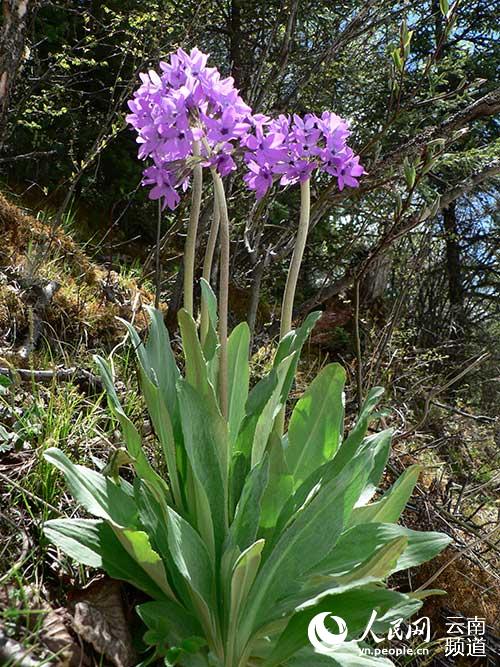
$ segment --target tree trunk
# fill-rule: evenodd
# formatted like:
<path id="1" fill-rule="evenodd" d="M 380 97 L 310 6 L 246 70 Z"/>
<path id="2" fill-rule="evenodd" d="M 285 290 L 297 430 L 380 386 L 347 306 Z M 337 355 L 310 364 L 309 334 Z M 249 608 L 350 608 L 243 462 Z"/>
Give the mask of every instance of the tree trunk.
<path id="1" fill-rule="evenodd" d="M 243 95 L 246 91 L 246 81 L 243 57 L 243 45 L 244 35 L 242 31 L 242 10 L 244 6 L 243 0 L 232 0 L 231 4 L 229 28 L 230 36 L 231 75 L 233 76 L 236 86 Z"/>
<path id="2" fill-rule="evenodd" d="M 5 144 L 5 132 L 10 100 L 12 96 L 18 74 L 23 62 L 27 58 L 26 43 L 26 34 L 38 4 L 38 0 L 3 0 L 2 6 L 3 18 L 3 24 L 0 35 L 0 148 Z"/>
<path id="3" fill-rule="evenodd" d="M 443 209 L 443 226 L 445 235 L 446 253 L 446 268 L 448 284 L 448 289 L 453 330 L 456 333 L 463 328 L 465 322 L 464 301 L 460 247 L 459 242 L 459 232 L 457 224 L 456 209 L 456 205 L 454 201 L 447 207 Z"/>

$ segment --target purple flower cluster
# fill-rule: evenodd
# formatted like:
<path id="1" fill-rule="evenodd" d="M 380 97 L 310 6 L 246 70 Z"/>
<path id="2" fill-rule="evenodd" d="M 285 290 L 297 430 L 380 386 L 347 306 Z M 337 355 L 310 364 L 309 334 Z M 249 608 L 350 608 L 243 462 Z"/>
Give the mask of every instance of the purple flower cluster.
<path id="1" fill-rule="evenodd" d="M 243 178 L 250 189 L 255 190 L 258 199 L 262 198 L 276 178 L 280 178 L 280 185 L 286 185 L 308 179 L 316 168 L 337 178 L 339 189 L 343 189 L 345 185 L 358 187 L 358 178 L 366 172 L 359 163 L 359 159 L 347 145 L 347 139 L 350 133 L 346 122 L 334 113 L 325 111 L 320 117 L 313 114 L 306 114 L 303 119 L 295 114 L 292 119 L 282 114 L 274 121 L 262 116 L 259 122 L 254 122 L 255 132 L 243 140 L 246 147 L 245 161 L 249 171 Z"/>
<path id="2" fill-rule="evenodd" d="M 136 131 L 140 159 L 151 158 L 152 164 L 143 171 L 143 185 L 153 185 L 148 196 L 152 199 L 163 199 L 163 204 L 173 210 L 180 201 L 179 190 L 187 190 L 192 169 L 198 160 L 204 166 L 214 167 L 223 178 L 236 168 L 234 157 L 236 152 L 242 153 L 249 172 L 243 177 L 248 187 L 256 192 L 257 198 L 261 198 L 278 178 L 283 186 L 305 180 L 317 169 L 336 177 L 341 191 L 345 185 L 356 187 L 364 169 L 346 142 L 349 135 L 347 123 L 334 113 L 324 111 L 321 117 L 311 114 L 290 117 L 282 115 L 273 120 L 262 114 L 255 114 L 239 95 L 232 78 L 222 78 L 217 69 L 206 65 L 208 56 L 195 48 L 189 54 L 180 49 L 171 55 L 168 62 L 160 62 L 161 74 L 153 70 L 140 74 L 142 84 L 128 103 L 131 112 L 126 120 Z M 194 141 L 200 148 L 199 158 L 194 153 Z"/>
<path id="3" fill-rule="evenodd" d="M 216 68 L 207 67 L 208 56 L 195 48 L 188 54 L 181 49 L 171 55 L 168 62 L 160 62 L 161 75 L 153 70 L 140 74 L 142 84 L 128 103 L 131 113 L 127 117 L 127 121 L 138 133 L 137 141 L 140 145 L 138 154 L 140 159 L 152 158 L 153 165 L 144 170 L 143 185 L 153 185 L 149 195 L 151 199 L 163 198 L 166 205 L 173 210 L 179 202 L 178 188 L 185 190 L 188 186 L 190 173 L 194 164 L 193 153 L 193 141 L 201 141 L 201 157 L 204 166 L 214 166 L 222 177 L 236 168 L 232 157 L 235 145 L 253 126 L 251 110 L 240 97 L 231 77 L 223 79 Z"/>

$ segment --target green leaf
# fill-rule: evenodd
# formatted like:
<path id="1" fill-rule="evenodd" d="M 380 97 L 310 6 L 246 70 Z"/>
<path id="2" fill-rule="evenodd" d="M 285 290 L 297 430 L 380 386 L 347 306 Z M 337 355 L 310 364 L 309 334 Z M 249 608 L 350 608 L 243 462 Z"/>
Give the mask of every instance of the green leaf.
<path id="1" fill-rule="evenodd" d="M 335 578 L 336 582 L 341 585 L 363 579 L 368 577 L 374 579 L 383 579 L 395 568 L 398 560 L 407 547 L 408 541 L 405 536 L 398 536 L 388 542 L 376 550 L 367 558 L 357 566 L 347 573 Z"/>
<path id="2" fill-rule="evenodd" d="M 278 367 L 272 369 L 270 373 L 257 383 L 250 393 L 246 406 L 246 415 L 241 427 L 235 446 L 235 452 L 241 452 L 255 463 L 264 452 L 269 437 L 273 429 L 275 419 L 278 414 L 282 405 L 283 386 L 290 368 L 293 364 L 293 355 L 282 360 Z"/>
<path id="3" fill-rule="evenodd" d="M 396 523 L 399 519 L 412 493 L 422 469 L 421 465 L 413 465 L 406 470 L 399 478 L 393 486 L 385 493 L 379 501 L 362 507 L 356 507 L 352 514 L 349 527 L 354 525 L 373 522 L 384 523 Z"/>
<path id="4" fill-rule="evenodd" d="M 345 370 L 338 364 L 330 364 L 319 373 L 297 403 L 291 417 L 288 432 L 288 445 L 285 454 L 289 468 L 294 478 L 294 484 L 296 488 L 318 467 L 333 457 L 341 443 L 343 425 L 344 409 L 344 401 L 343 392 L 345 381 Z"/>
<path id="5" fill-rule="evenodd" d="M 198 391 L 185 381 L 181 379 L 178 384 L 179 399 L 185 447 L 190 465 L 193 472 L 198 503 L 197 509 L 203 511 L 203 515 L 197 517 L 197 527 L 207 540 L 207 533 L 212 522 L 215 535 L 215 544 L 220 549 L 224 539 L 228 521 L 227 510 L 227 448 L 227 426 L 220 414 L 209 402 L 205 401 Z M 206 496 L 208 508 L 203 500 Z"/>
<path id="6" fill-rule="evenodd" d="M 231 579 L 230 592 L 230 599 L 228 625 L 228 637 L 227 644 L 233 652 L 236 646 L 239 627 L 239 619 L 240 611 L 244 606 L 249 592 L 257 574 L 261 560 L 261 555 L 264 545 L 264 540 L 258 540 L 249 546 L 239 557 L 234 566 Z"/>
<path id="7" fill-rule="evenodd" d="M 278 599 L 288 595 L 296 589 L 298 579 L 304 574 L 312 570 L 331 550 L 340 536 L 355 503 L 365 484 L 371 466 L 370 453 L 366 456 L 357 458 L 351 462 L 337 475 L 320 487 L 313 499 L 299 512 L 295 516 L 293 522 L 287 527 L 266 559 L 254 584 L 242 623 L 242 638 L 248 638 L 257 626 L 269 621 L 273 614 L 273 608 Z"/>
<path id="8" fill-rule="evenodd" d="M 229 540 L 230 545 L 235 545 L 242 551 L 249 547 L 255 540 L 260 522 L 260 511 L 262 498 L 268 482 L 269 474 L 269 460 L 266 454 L 261 461 L 250 471 L 245 482 L 240 499 L 237 505 L 234 519 L 230 527 Z"/>
<path id="9" fill-rule="evenodd" d="M 335 456 L 338 466 L 344 465 L 355 456 L 363 442 L 371 419 L 372 419 L 372 413 L 384 392 L 383 387 L 374 387 L 369 392 L 366 398 L 355 426 L 346 439 L 339 448 Z"/>
<path id="10" fill-rule="evenodd" d="M 195 322 L 193 318 L 185 309 L 179 310 L 178 319 L 181 332 L 185 361 L 185 374 L 187 382 L 203 396 L 207 398 L 216 406 L 214 389 L 209 381 L 206 361 L 199 341 Z"/>
<path id="11" fill-rule="evenodd" d="M 165 498 L 157 493 L 146 483 L 136 478 L 134 482 L 134 496 L 137 506 L 141 526 L 147 532 L 154 550 L 160 554 L 169 574 L 175 590 L 179 597 L 185 604 L 189 604 L 189 596 L 185 581 L 179 574 L 174 564 L 168 544 L 167 524 L 168 520 L 168 506 Z"/>
<path id="12" fill-rule="evenodd" d="M 407 618 L 414 614 L 420 608 L 422 603 L 417 600 L 412 600 L 409 596 L 393 591 L 369 586 L 364 588 L 357 588 L 325 597 L 317 604 L 305 603 L 291 619 L 279 638 L 269 658 L 265 663 L 265 667 L 274 667 L 279 665 L 302 648 L 309 645 L 307 630 L 309 624 L 313 617 L 322 612 L 327 612 L 342 617 L 348 628 L 348 639 L 358 638 L 366 627 L 373 610 L 377 610 L 378 618 L 374 626 L 374 631 L 382 631 L 388 627 L 390 621 L 399 618 Z"/>
<path id="13" fill-rule="evenodd" d="M 214 574 L 210 557 L 207 548 L 194 528 L 173 510 L 168 508 L 168 537 L 170 552 L 177 568 L 186 581 L 193 597 L 193 602 L 206 633 L 212 633 L 214 629 L 214 621 L 211 610 L 215 609 Z"/>
<path id="14" fill-rule="evenodd" d="M 296 371 L 302 348 L 317 322 L 323 314 L 320 310 L 308 315 L 301 326 L 297 330 L 293 330 L 286 335 L 280 342 L 278 348 L 273 364 L 275 368 L 279 366 L 286 357 L 295 354 L 294 360 L 289 369 L 282 388 L 282 402 L 285 404 L 294 380 Z"/>
<path id="15" fill-rule="evenodd" d="M 443 16 L 447 17 L 449 10 L 449 0 L 439 0 L 440 9 Z"/>
<path id="16" fill-rule="evenodd" d="M 142 439 L 136 427 L 125 413 L 116 393 L 109 363 L 102 357 L 95 355 L 94 359 L 105 387 L 110 410 L 120 424 L 127 450 L 134 461 L 134 467 L 137 473 L 140 477 L 149 481 L 156 486 L 161 492 L 166 492 L 167 488 L 164 482 L 154 470 L 147 459 L 142 448 Z"/>
<path id="17" fill-rule="evenodd" d="M 149 630 L 153 630 L 158 636 L 171 643 L 176 642 L 181 642 L 184 638 L 201 633 L 201 628 L 196 618 L 180 605 L 172 601 L 151 601 L 136 606 L 136 611 Z"/>
<path id="18" fill-rule="evenodd" d="M 150 378 L 141 367 L 139 371 L 141 382 L 141 386 L 154 429 L 162 448 L 166 463 L 174 501 L 178 508 L 182 510 L 183 504 L 178 471 L 177 452 L 178 444 L 175 437 L 173 426 L 169 412 L 165 403 L 164 396 L 159 386 L 150 380 Z"/>
<path id="19" fill-rule="evenodd" d="M 374 452 L 374 462 L 373 467 L 368 478 L 367 485 L 363 491 L 358 501 L 357 505 L 365 505 L 374 495 L 388 461 L 392 441 L 393 429 L 387 429 L 378 433 L 368 437 L 363 440 L 363 447 L 369 447 Z"/>
<path id="20" fill-rule="evenodd" d="M 218 319 L 217 314 L 217 299 L 213 290 L 209 283 L 203 278 L 200 279 L 201 291 L 201 299 L 206 304 L 209 317 L 207 335 L 203 345 L 203 352 L 207 362 L 210 362 L 214 357 L 219 343 L 217 333 L 217 323 Z"/>
<path id="21" fill-rule="evenodd" d="M 249 391 L 249 367 L 248 360 L 250 336 L 250 331 L 247 323 L 242 322 L 234 329 L 228 339 L 228 371 L 229 427 L 229 431 L 231 447 L 238 435 L 241 423 L 245 414 L 245 407 Z"/>
<path id="22" fill-rule="evenodd" d="M 163 592 L 172 599 L 176 598 L 168 582 L 163 562 L 160 556 L 151 546 L 148 534 L 143 531 L 128 529 L 122 529 L 113 525 L 111 527 L 117 538 L 124 548 L 138 565 L 144 570 Z"/>
<path id="23" fill-rule="evenodd" d="M 166 594 L 137 563 L 133 558 L 124 548 L 109 525 L 102 520 L 76 519 L 58 519 L 49 521 L 44 524 L 44 532 L 47 538 L 69 556 L 81 564 L 104 569 L 110 577 L 128 582 L 144 592 L 152 598 L 165 599 Z"/>
<path id="24" fill-rule="evenodd" d="M 255 428 L 253 434 L 251 454 L 251 466 L 256 465 L 263 457 L 270 436 L 273 429 L 275 420 L 283 406 L 283 387 L 290 369 L 294 362 L 295 356 L 292 354 L 284 359 L 277 368 L 277 382 L 268 400 L 262 410 L 255 423 Z"/>
<path id="25" fill-rule="evenodd" d="M 276 524 L 281 511 L 287 500 L 292 496 L 294 487 L 294 481 L 286 462 L 283 441 L 276 428 L 271 435 L 268 448 L 270 456 L 269 475 L 269 481 L 262 500 L 261 519 L 261 528 L 266 531 L 273 528 Z"/>
<path id="26" fill-rule="evenodd" d="M 175 422 L 178 412 L 176 396 L 176 385 L 177 381 L 180 376 L 172 349 L 168 331 L 164 321 L 164 317 L 161 311 L 150 306 L 145 307 L 151 319 L 151 323 L 147 339 L 144 347 L 147 354 L 147 359 L 151 375 L 151 380 L 155 379 L 162 393 L 165 403 L 168 407 L 170 413 L 174 422 Z"/>
<path id="27" fill-rule="evenodd" d="M 63 472 L 66 482 L 73 496 L 87 511 L 97 517 L 106 519 L 120 526 L 130 527 L 136 524 L 136 508 L 133 499 L 118 485 L 110 478 L 83 466 L 73 464 L 62 451 L 56 448 L 48 448 L 43 455 L 45 459 Z"/>
<path id="28" fill-rule="evenodd" d="M 414 567 L 433 558 L 450 543 L 451 538 L 445 534 L 434 532 L 425 532 L 415 531 L 398 525 L 386 523 L 371 523 L 357 525 L 343 533 L 332 551 L 317 567 L 317 571 L 327 573 L 336 576 L 347 574 L 357 567 L 382 545 L 386 544 L 398 537 L 406 537 L 407 545 L 390 573 Z"/>

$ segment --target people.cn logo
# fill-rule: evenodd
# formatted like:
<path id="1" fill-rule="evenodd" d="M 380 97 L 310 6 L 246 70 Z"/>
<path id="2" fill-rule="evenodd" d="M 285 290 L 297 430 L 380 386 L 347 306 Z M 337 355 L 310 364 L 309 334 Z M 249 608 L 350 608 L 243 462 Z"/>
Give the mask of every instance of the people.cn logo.
<path id="1" fill-rule="evenodd" d="M 333 615 L 328 612 L 323 612 L 314 616 L 310 622 L 308 628 L 308 637 L 311 644 L 318 653 L 329 655 L 341 644 L 345 641 L 348 633 L 347 625 L 341 617 Z M 336 634 L 331 631 L 326 627 L 325 622 L 327 618 L 331 621 L 337 624 L 338 630 Z"/>

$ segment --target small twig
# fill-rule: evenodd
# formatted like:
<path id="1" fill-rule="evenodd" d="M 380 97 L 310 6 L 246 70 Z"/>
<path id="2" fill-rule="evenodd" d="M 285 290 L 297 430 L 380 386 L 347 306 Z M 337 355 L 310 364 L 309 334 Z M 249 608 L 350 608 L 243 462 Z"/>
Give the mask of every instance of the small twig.
<path id="1" fill-rule="evenodd" d="M 417 425 L 401 434 L 396 436 L 397 441 L 408 438 L 421 428 L 425 423 L 429 415 L 430 406 L 434 398 L 454 384 L 460 379 L 470 372 L 483 362 L 486 359 L 491 355 L 487 352 L 482 354 L 475 360 L 466 366 L 467 367 L 453 377 L 443 385 L 430 392 L 426 399 L 423 416 Z"/>
<path id="2" fill-rule="evenodd" d="M 488 538 L 500 529 L 496 525 L 495 528 L 484 536 L 485 537 L 481 536 L 477 539 L 459 551 L 446 563 L 442 566 L 423 584 L 414 592 L 418 592 L 424 590 L 444 572 L 448 567 L 462 556 L 469 551 L 478 544 L 482 542 L 488 542 Z"/>
<path id="3" fill-rule="evenodd" d="M 477 421 L 488 422 L 495 422 L 496 418 L 485 415 L 474 415 L 459 409 L 455 407 L 440 403 L 436 401 L 431 401 L 431 405 L 432 404 L 438 407 L 455 413 L 460 415 Z"/>
<path id="4" fill-rule="evenodd" d="M 5 483 L 17 489 L 25 495 L 34 500 L 38 502 L 43 504 L 58 515 L 61 515 L 61 512 L 54 506 L 43 499 L 24 488 L 20 484 L 9 477 L 0 472 L 0 479 Z"/>

